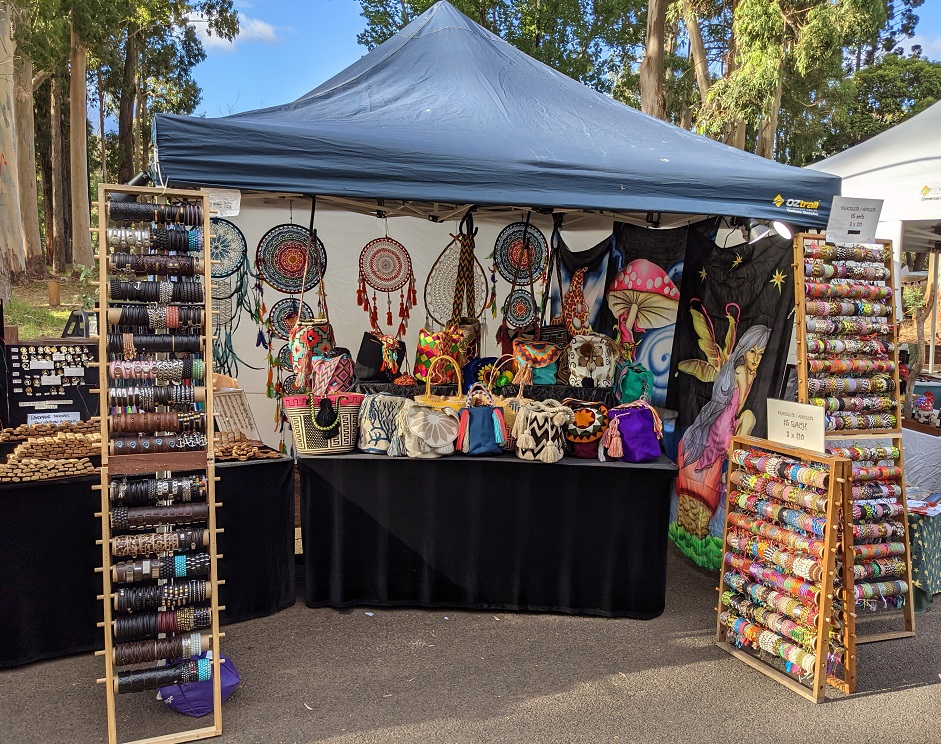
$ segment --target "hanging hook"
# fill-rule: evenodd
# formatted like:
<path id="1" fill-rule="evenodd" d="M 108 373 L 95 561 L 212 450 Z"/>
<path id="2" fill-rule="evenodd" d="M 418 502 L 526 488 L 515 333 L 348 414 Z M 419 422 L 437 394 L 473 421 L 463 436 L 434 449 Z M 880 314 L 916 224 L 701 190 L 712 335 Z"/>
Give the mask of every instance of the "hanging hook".
<path id="1" fill-rule="evenodd" d="M 469 236 L 476 236 L 477 232 L 477 228 L 475 228 L 473 218 L 473 211 L 475 210 L 475 206 L 471 206 L 467 211 L 461 220 L 459 226 L 459 232 L 464 235 Z"/>

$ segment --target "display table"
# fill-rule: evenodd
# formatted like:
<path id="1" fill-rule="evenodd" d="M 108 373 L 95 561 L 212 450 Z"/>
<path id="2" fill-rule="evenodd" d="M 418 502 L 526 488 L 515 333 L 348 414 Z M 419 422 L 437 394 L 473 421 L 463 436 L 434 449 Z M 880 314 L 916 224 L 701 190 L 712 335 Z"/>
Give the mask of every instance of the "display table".
<path id="1" fill-rule="evenodd" d="M 566 458 L 552 465 L 515 458 L 454 456 L 425 460 L 358 454 L 299 458 L 302 530 L 306 569 L 306 603 L 311 607 L 356 605 L 441 607 L 498 610 L 528 610 L 650 619 L 663 613 L 665 599 L 669 487 L 677 468 L 666 456 L 650 464 L 633 465 Z"/>
<path id="2" fill-rule="evenodd" d="M 0 486 L 0 669 L 103 647 L 103 634 L 96 624 L 102 620 L 101 576 L 93 570 L 101 565 L 100 520 L 95 515 L 101 508 L 100 493 L 90 487 L 100 482 L 97 476 Z M 220 575 L 227 581 L 220 589 L 220 602 L 227 607 L 220 615 L 223 624 L 270 614 L 292 605 L 295 601 L 294 522 L 294 493 L 293 460 L 284 458 L 217 465 L 217 499 L 224 506 L 218 510 L 218 526 L 225 530 L 219 535 Z"/>
<path id="3" fill-rule="evenodd" d="M 912 576 L 916 591 L 916 607 L 923 608 L 932 603 L 932 596 L 941 592 L 941 516 L 929 517 L 910 513 L 908 518 L 911 549 Z"/>

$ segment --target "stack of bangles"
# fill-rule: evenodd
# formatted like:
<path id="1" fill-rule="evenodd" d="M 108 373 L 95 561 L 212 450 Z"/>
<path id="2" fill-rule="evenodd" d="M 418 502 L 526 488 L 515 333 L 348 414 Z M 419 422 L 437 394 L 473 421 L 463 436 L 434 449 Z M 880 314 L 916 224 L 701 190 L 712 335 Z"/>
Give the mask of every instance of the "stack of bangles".
<path id="1" fill-rule="evenodd" d="M 895 428 L 898 420 L 896 415 L 892 414 L 826 414 L 825 419 L 825 430 L 830 431 L 857 430 L 890 430 Z"/>
<path id="2" fill-rule="evenodd" d="M 109 416 L 109 428 L 112 433 L 201 432 L 206 430 L 206 413 L 202 411 L 178 412 L 172 411 L 164 413 L 129 413 L 117 414 Z"/>
<path id="3" fill-rule="evenodd" d="M 801 600 L 775 590 L 761 584 L 749 581 L 745 576 L 733 571 L 729 571 L 724 574 L 725 584 L 739 593 L 750 597 L 755 601 L 770 607 L 794 620 L 810 627 L 815 627 L 818 619 L 818 612 L 816 607 L 806 604 Z"/>
<path id="4" fill-rule="evenodd" d="M 887 466 L 863 465 L 853 464 L 853 478 L 854 482 L 874 481 L 892 481 L 901 479 L 902 475 L 902 469 L 897 466 Z"/>
<path id="5" fill-rule="evenodd" d="M 198 203 L 160 204 L 132 201 L 119 202 L 111 201 L 108 205 L 108 215 L 112 221 L 118 222 L 167 224 L 172 223 L 183 225 L 201 225 L 203 221 L 203 212 L 202 205 Z"/>
<path id="6" fill-rule="evenodd" d="M 803 465 L 798 462 L 784 458 L 770 455 L 760 450 L 747 451 L 739 449 L 732 453 L 732 461 L 754 473 L 763 474 L 822 489 L 827 488 L 828 478 L 828 471 Z"/>
<path id="7" fill-rule="evenodd" d="M 739 643 L 751 645 L 783 659 L 808 674 L 812 672 L 817 664 L 815 655 L 804 650 L 794 643 L 787 641 L 775 632 L 766 629 L 762 626 L 748 621 L 730 612 L 723 612 L 720 616 L 720 621 L 738 639 Z"/>
<path id="8" fill-rule="evenodd" d="M 883 558 L 861 563 L 856 563 L 853 567 L 854 579 L 859 580 L 873 578 L 892 578 L 904 576 L 907 572 L 907 568 L 905 562 L 898 558 Z"/>
<path id="9" fill-rule="evenodd" d="M 159 353 L 200 352 L 202 348 L 202 337 L 196 334 L 164 334 L 160 335 L 121 333 L 107 333 L 107 350 L 109 354 L 122 354 L 125 361 L 133 360 L 139 353 Z"/>
<path id="10" fill-rule="evenodd" d="M 724 558 L 725 563 L 728 567 L 750 576 L 767 586 L 803 600 L 817 604 L 819 600 L 819 588 L 813 584 L 795 576 L 789 576 L 780 571 L 761 562 L 748 559 L 727 551 Z"/>
<path id="11" fill-rule="evenodd" d="M 812 354 L 859 354 L 869 356 L 884 356 L 895 351 L 895 346 L 894 342 L 860 339 L 811 339 L 806 342 L 807 353 Z"/>
<path id="12" fill-rule="evenodd" d="M 122 642 L 149 637 L 159 634 L 174 634 L 182 632 L 189 632 L 210 627 L 212 616 L 210 607 L 186 607 L 175 610 L 117 616 L 113 622 L 115 640 Z"/>
<path id="13" fill-rule="evenodd" d="M 770 500 L 764 500 L 752 493 L 739 491 L 733 491 L 730 496 L 730 500 L 742 509 L 800 530 L 804 532 L 822 536 L 826 528 L 826 517 L 814 517 L 800 510 L 789 508 L 781 503 Z"/>
<path id="14" fill-rule="evenodd" d="M 801 625 L 779 613 L 755 603 L 741 595 L 730 591 L 723 594 L 721 599 L 723 605 L 729 607 L 738 614 L 755 622 L 769 629 L 782 636 L 790 639 L 805 648 L 812 648 L 816 640 L 816 631 Z"/>
<path id="15" fill-rule="evenodd" d="M 833 264 L 804 262 L 805 277 L 828 279 L 834 278 L 849 279 L 860 281 L 887 281 L 890 277 L 890 270 L 885 266 L 862 265 L 856 264 Z"/>
<path id="16" fill-rule="evenodd" d="M 112 529 L 121 531 L 146 529 L 169 524 L 183 524 L 206 521 L 209 513 L 208 504 L 204 502 L 195 502 L 176 505 L 135 507 L 117 506 L 112 507 L 110 514 Z"/>
<path id="17" fill-rule="evenodd" d="M 208 553 L 180 553 L 167 558 L 145 559 L 117 562 L 112 567 L 112 579 L 117 583 L 137 583 L 157 579 L 187 578 L 208 575 L 210 570 L 210 557 Z"/>
<path id="18" fill-rule="evenodd" d="M 124 666 L 166 659 L 173 659 L 197 656 L 209 649 L 211 636 L 197 632 L 166 638 L 116 644 L 113 648 L 113 661 L 116 666 Z"/>
<path id="19" fill-rule="evenodd" d="M 198 390 L 200 397 L 204 397 L 204 390 L 188 385 L 147 385 L 122 388 L 109 388 L 109 405 L 113 408 L 124 410 L 134 407 L 147 411 L 154 411 L 156 406 L 170 406 L 187 410 L 195 403 Z"/>
<path id="20" fill-rule="evenodd" d="M 872 559 L 904 556 L 906 552 L 904 542 L 881 542 L 883 543 L 865 544 L 858 544 L 853 546 L 854 557 L 855 561 Z"/>
<path id="21" fill-rule="evenodd" d="M 807 536 L 763 520 L 756 520 L 749 516 L 738 512 L 730 512 L 728 516 L 729 526 L 759 536 L 775 541 L 795 550 L 812 555 L 818 558 L 822 558 L 825 551 L 825 544 L 823 540 Z"/>
<path id="22" fill-rule="evenodd" d="M 883 246 L 875 247 L 856 245 L 852 246 L 825 244 L 815 242 L 804 247 L 804 258 L 829 261 L 844 261 L 867 262 L 885 264 L 888 256 L 887 250 Z"/>
<path id="23" fill-rule="evenodd" d="M 901 538 L 904 534 L 904 527 L 901 522 L 890 521 L 888 522 L 879 522 L 854 524 L 852 528 L 853 536 L 854 540 L 883 540 L 889 538 Z"/>
<path id="24" fill-rule="evenodd" d="M 901 497 L 902 493 L 901 486 L 894 484 L 890 484 L 874 482 L 867 482 L 852 485 L 852 498 L 856 500 L 897 499 Z"/>
<path id="25" fill-rule="evenodd" d="M 140 535 L 124 535 L 116 536 L 111 539 L 111 548 L 115 557 L 149 555 L 182 551 L 192 551 L 209 546 L 209 530 L 201 528 L 188 528 L 171 532 L 152 533 Z"/>
<path id="26" fill-rule="evenodd" d="M 129 271 L 138 275 L 175 276 L 183 276 L 190 277 L 202 274 L 204 270 L 202 258 L 198 256 L 187 256 L 152 254 L 113 253 L 109 257 L 109 265 L 112 271 Z"/>
<path id="27" fill-rule="evenodd" d="M 203 307 L 199 305 L 125 305 L 120 307 L 120 317 L 116 326 L 146 328 L 157 330 L 175 330 L 181 328 L 193 328 L 200 329 L 203 325 Z"/>
<path id="28" fill-rule="evenodd" d="M 116 479 L 109 484 L 109 494 L 111 503 L 118 506 L 139 506 L 157 503 L 159 501 L 167 501 L 187 503 L 206 499 L 207 480 L 205 476 L 193 476 L 156 479 L 152 478 L 138 479 Z"/>
<path id="29" fill-rule="evenodd" d="M 207 658 L 200 658 L 181 662 L 175 665 L 147 669 L 119 672 L 114 681 L 115 692 L 120 693 L 135 692 L 154 689 L 167 686 L 185 684 L 200 681 L 208 681 L 211 677 L 211 660 Z"/>
<path id="30" fill-rule="evenodd" d="M 855 462 L 868 461 L 896 460 L 901 456 L 900 449 L 894 446 L 884 446 L 868 447 L 852 446 L 850 447 L 828 447 L 827 452 L 831 455 L 848 459 Z"/>
<path id="31" fill-rule="evenodd" d="M 792 486 L 762 475 L 748 473 L 742 470 L 735 470 L 730 474 L 729 478 L 732 483 L 744 490 L 764 495 L 822 513 L 826 512 L 827 504 L 827 497 L 815 489 Z"/>
<path id="32" fill-rule="evenodd" d="M 804 305 L 806 313 L 813 316 L 846 316 L 879 317 L 889 316 L 891 312 L 890 306 L 880 302 L 864 300 L 852 300 L 838 301 L 806 299 Z"/>
<path id="33" fill-rule="evenodd" d="M 181 582 L 169 582 L 156 586 L 126 587 L 119 588 L 114 595 L 114 610 L 120 612 L 135 612 L 143 610 L 155 610 L 160 608 L 173 609 L 203 601 L 212 596 L 211 584 L 205 580 L 192 580 Z"/>
<path id="34" fill-rule="evenodd" d="M 157 303 L 164 305 L 171 302 L 200 303 L 204 301 L 203 287 L 201 282 L 195 280 L 165 281 L 127 281 L 112 279 L 109 283 L 109 299 L 113 301 L 128 301 Z"/>
<path id="35" fill-rule="evenodd" d="M 199 358 L 188 358 L 184 359 L 154 360 L 136 360 L 132 361 L 120 360 L 108 362 L 109 378 L 116 379 L 155 380 L 159 382 L 177 382 L 188 379 L 202 379 L 204 375 L 204 361 Z"/>
<path id="36" fill-rule="evenodd" d="M 729 532 L 727 536 L 728 545 L 736 552 L 746 557 L 763 560 L 799 577 L 816 583 L 820 582 L 822 570 L 817 560 L 809 556 L 784 550 L 781 546 L 763 538 L 748 535 L 738 532 Z"/>
<path id="37" fill-rule="evenodd" d="M 851 506 L 853 519 L 859 521 L 869 521 L 877 519 L 886 519 L 902 515 L 903 509 L 900 503 L 896 502 L 865 502 L 861 503 L 855 503 Z"/>
<path id="38" fill-rule="evenodd" d="M 857 602 L 879 598 L 888 597 L 895 597 L 903 595 L 908 592 L 908 585 L 906 581 L 898 580 L 893 581 L 884 581 L 868 583 L 866 582 L 859 582 L 854 584 L 854 594 Z"/>
<path id="39" fill-rule="evenodd" d="M 891 298 L 892 292 L 890 287 L 882 285 L 846 283 L 829 283 L 806 281 L 805 286 L 806 297 L 815 298 L 854 299 L 875 300 L 883 300 Z"/>
<path id="40" fill-rule="evenodd" d="M 164 227 L 157 227 L 152 229 L 152 235 L 151 239 L 153 247 L 158 250 L 202 252 L 203 246 L 202 230 L 198 227 L 191 229 L 177 225 L 168 225 Z"/>
<path id="41" fill-rule="evenodd" d="M 834 413 L 842 411 L 847 411 L 855 413 L 874 413 L 892 411 L 896 409 L 897 401 L 889 396 L 854 396 L 852 397 L 813 397 L 809 398 L 809 404 L 824 408 L 827 412 Z"/>
<path id="42" fill-rule="evenodd" d="M 808 391 L 810 396 L 835 396 L 854 395 L 860 393 L 882 393 L 894 391 L 896 386 L 893 378 L 883 375 L 875 375 L 868 378 L 852 378 L 834 377 L 814 378 L 808 379 Z"/>
<path id="43" fill-rule="evenodd" d="M 887 336 L 893 330 L 888 322 L 883 320 L 868 320 L 860 318 L 819 318 L 807 316 L 805 320 L 806 330 L 810 333 L 824 335 L 846 335 L 867 336 L 880 335 Z"/>
<path id="44" fill-rule="evenodd" d="M 810 373 L 816 374 L 820 373 L 841 374 L 893 374 L 895 370 L 895 363 L 887 360 L 844 358 L 818 358 L 808 360 L 808 369 Z"/>
<path id="45" fill-rule="evenodd" d="M 167 453 L 189 451 L 199 451 L 207 449 L 207 437 L 201 433 L 185 433 L 178 435 L 144 436 L 125 438 L 113 438 L 111 444 L 111 455 Z"/>

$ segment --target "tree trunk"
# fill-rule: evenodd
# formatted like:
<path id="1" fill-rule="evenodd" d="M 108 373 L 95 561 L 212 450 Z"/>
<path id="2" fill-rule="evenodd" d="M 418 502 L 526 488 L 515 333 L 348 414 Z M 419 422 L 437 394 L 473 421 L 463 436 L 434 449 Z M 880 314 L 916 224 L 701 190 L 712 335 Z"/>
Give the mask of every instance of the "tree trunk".
<path id="1" fill-rule="evenodd" d="M 147 87 L 146 80 L 141 80 L 138 87 L 138 94 L 136 118 L 138 133 L 138 149 L 139 157 L 134 175 L 138 172 L 147 170 L 149 157 L 149 145 L 150 139 L 149 135 L 147 99 Z"/>
<path id="2" fill-rule="evenodd" d="M 137 76 L 138 55 L 137 46 L 137 28 L 132 24 L 128 30 L 125 46 L 123 77 L 119 107 L 118 131 L 119 151 L 119 159 L 118 182 L 126 184 L 134 175 L 134 112 L 136 97 L 136 91 L 135 84 Z"/>
<path id="3" fill-rule="evenodd" d="M 87 100 L 86 77 L 86 50 L 72 29 L 71 40 L 70 101 L 70 159 L 72 244 L 74 264 L 91 267 L 95 262 L 90 229 L 90 209 L 87 146 Z"/>
<path id="4" fill-rule="evenodd" d="M 35 123 L 33 107 L 33 62 L 19 49 L 14 59 L 15 111 L 14 128 L 16 132 L 20 209 L 23 228 L 23 250 L 26 261 L 27 274 L 31 276 L 42 276 L 46 273 L 44 250 L 39 225 L 38 195 L 36 173 L 35 142 Z"/>
<path id="5" fill-rule="evenodd" d="M 744 150 L 746 138 L 746 126 L 744 121 L 738 121 L 729 127 L 724 137 L 725 143 L 735 148 Z M 735 40 L 735 17 L 737 12 L 738 0 L 733 0 L 732 5 L 732 9 L 733 25 L 729 40 L 729 45 L 726 69 L 726 74 L 730 75 L 737 69 L 738 65 L 737 50 Z"/>
<path id="6" fill-rule="evenodd" d="M 59 81 L 56 77 L 52 77 L 50 83 L 50 147 L 51 169 L 50 187 L 51 199 L 47 198 L 46 205 L 47 214 L 51 212 L 52 255 L 53 272 L 60 275 L 67 270 L 66 247 L 66 238 L 64 220 L 63 168 L 62 121 L 62 104 Z"/>
<path id="7" fill-rule="evenodd" d="M 97 88 L 99 107 L 99 128 L 100 146 L 101 168 L 101 182 L 107 183 L 107 150 L 105 132 L 105 93 L 103 87 L 101 66 L 99 65 L 97 69 Z"/>
<path id="8" fill-rule="evenodd" d="M 50 113 L 51 95 L 48 89 L 42 89 L 34 95 L 34 111 L 36 123 L 36 153 L 38 162 L 42 192 L 44 253 L 47 267 L 52 265 L 54 254 L 53 229 L 52 217 L 53 213 L 52 198 L 51 119 Z M 50 82 L 46 88 L 52 87 Z"/>
<path id="9" fill-rule="evenodd" d="M 640 67 L 639 82 L 643 113 L 662 119 L 666 119 L 666 102 L 663 83 L 663 70 L 665 39 L 665 23 L 668 0 L 648 0 L 647 30 L 645 55 Z"/>
<path id="10" fill-rule="evenodd" d="M 0 3 L 0 121 L 4 122 L 4 126 L 0 126 L 0 300 L 8 300 L 12 294 L 12 281 L 26 272 L 26 262 L 23 250 L 23 230 L 19 199 L 19 177 L 15 126 L 9 126 L 15 119 L 14 67 L 15 45 L 12 36 L 10 9 L 8 3 Z"/>
<path id="11" fill-rule="evenodd" d="M 783 90 L 783 72 L 778 78 L 774 96 L 770 104 L 770 108 L 762 119 L 760 125 L 756 150 L 756 154 L 772 160 L 774 156 L 774 142 L 776 133 Z"/>
<path id="12" fill-rule="evenodd" d="M 707 106 L 707 97 L 711 82 L 707 57 L 701 33 L 699 21 L 695 13 L 690 0 L 685 0 L 683 5 L 684 19 L 689 39 L 691 57 L 697 86 L 698 86 L 703 107 Z"/>

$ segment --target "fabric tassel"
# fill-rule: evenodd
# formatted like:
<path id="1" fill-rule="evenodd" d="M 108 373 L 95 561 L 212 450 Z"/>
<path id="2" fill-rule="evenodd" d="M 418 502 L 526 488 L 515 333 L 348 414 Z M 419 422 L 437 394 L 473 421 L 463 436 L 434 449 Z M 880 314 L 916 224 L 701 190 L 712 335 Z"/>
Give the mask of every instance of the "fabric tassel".
<path id="1" fill-rule="evenodd" d="M 359 276 L 359 287 L 357 291 L 357 306 L 367 308 L 368 296 L 366 286 L 365 277 L 361 270 Z"/>
<path id="2" fill-rule="evenodd" d="M 469 436 L 469 410 L 465 408 L 460 411 L 460 420 L 456 443 L 456 449 L 465 453 L 469 452 L 470 447 Z"/>
<path id="3" fill-rule="evenodd" d="M 339 435 L 339 418 L 337 412 L 329 398 L 325 397 L 320 402 L 318 411 L 315 417 L 315 422 L 320 429 L 325 439 L 329 440 Z M 332 427 L 328 429 L 324 427 Z"/>
<path id="4" fill-rule="evenodd" d="M 609 421 L 601 440 L 601 447 L 603 447 L 611 458 L 620 459 L 623 455 L 623 446 L 616 417 L 612 416 Z"/>
<path id="5" fill-rule="evenodd" d="M 494 408 L 492 414 L 493 418 L 495 442 L 501 447 L 507 442 L 507 435 L 505 422 L 502 409 L 498 408 Z"/>
<path id="6" fill-rule="evenodd" d="M 556 445 L 547 442 L 540 452 L 537 457 L 538 460 L 549 464 L 556 462 L 560 457 L 558 449 Z"/>
<path id="7" fill-rule="evenodd" d="M 532 365 L 528 364 L 522 364 L 519 370 L 513 380 L 513 384 L 520 385 L 532 385 Z"/>

